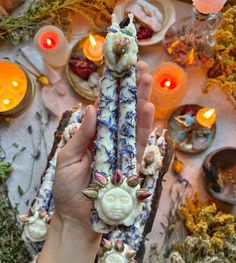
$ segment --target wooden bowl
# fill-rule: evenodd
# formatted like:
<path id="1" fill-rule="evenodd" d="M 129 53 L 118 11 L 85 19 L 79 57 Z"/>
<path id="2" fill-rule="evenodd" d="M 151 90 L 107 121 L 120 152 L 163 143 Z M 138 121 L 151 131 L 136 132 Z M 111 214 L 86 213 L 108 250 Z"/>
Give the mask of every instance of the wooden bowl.
<path id="1" fill-rule="evenodd" d="M 213 197 L 219 200 L 232 205 L 236 205 L 236 147 L 225 147 L 216 150 L 209 154 L 205 159 L 203 165 L 203 178 L 206 189 Z"/>

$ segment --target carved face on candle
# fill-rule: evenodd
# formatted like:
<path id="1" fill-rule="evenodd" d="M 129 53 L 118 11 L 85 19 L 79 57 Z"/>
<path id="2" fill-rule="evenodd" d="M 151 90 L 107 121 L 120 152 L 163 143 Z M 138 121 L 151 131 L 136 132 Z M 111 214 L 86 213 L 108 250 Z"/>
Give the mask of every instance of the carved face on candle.
<path id="1" fill-rule="evenodd" d="M 33 216 L 29 217 L 27 221 L 26 222 L 25 229 L 24 233 L 27 238 L 34 242 L 37 242 L 45 240 L 46 238 L 47 233 L 48 229 L 47 215 L 45 215 L 42 219 L 42 217 L 38 211 L 36 211 Z"/>
<path id="2" fill-rule="evenodd" d="M 136 175 L 125 178 L 122 173 L 118 169 L 112 177 L 107 178 L 100 174 L 95 173 L 96 182 L 97 186 L 88 188 L 83 190 L 83 194 L 87 197 L 94 200 L 94 205 L 100 218 L 108 225 L 118 225 L 122 224 L 128 226 L 133 224 L 137 216 L 141 212 L 142 206 L 142 202 L 151 195 L 151 194 L 144 189 L 140 189 L 140 178 Z"/>
<path id="3" fill-rule="evenodd" d="M 47 233 L 48 226 L 46 222 L 45 221 L 41 219 L 36 219 L 38 220 L 34 220 L 36 221 L 32 223 L 27 226 L 29 234 L 30 234 L 33 239 L 37 239 L 41 238 L 40 239 L 45 237 Z"/>
<path id="4" fill-rule="evenodd" d="M 104 238 L 103 237 L 101 244 L 101 246 L 98 252 L 98 256 L 101 257 L 102 257 L 101 262 L 108 263 L 124 263 L 133 262 L 134 258 L 136 254 L 136 251 L 134 250 L 129 246 L 122 241 L 124 240 L 115 240 L 117 241 L 113 244 L 108 240 Z"/>
<path id="5" fill-rule="evenodd" d="M 123 188 L 116 187 L 106 192 L 101 200 L 101 207 L 103 211 L 107 216 L 109 218 L 113 220 L 122 220 L 126 218 L 130 213 L 132 210 L 134 204 L 132 199 L 129 193 L 122 189 Z"/>
<path id="6" fill-rule="evenodd" d="M 103 261 L 106 263 L 126 263 L 127 261 L 123 256 L 118 253 L 114 252 L 106 256 L 105 260 Z"/>

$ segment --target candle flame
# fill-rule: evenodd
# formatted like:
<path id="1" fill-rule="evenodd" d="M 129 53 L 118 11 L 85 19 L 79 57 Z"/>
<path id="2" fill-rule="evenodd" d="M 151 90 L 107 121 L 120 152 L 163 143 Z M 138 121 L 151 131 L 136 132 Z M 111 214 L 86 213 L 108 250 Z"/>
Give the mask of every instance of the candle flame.
<path id="1" fill-rule="evenodd" d="M 4 99 L 3 102 L 6 106 L 7 105 L 10 103 L 10 100 L 8 99 Z"/>
<path id="2" fill-rule="evenodd" d="M 212 118 L 210 117 L 215 113 L 215 109 L 209 109 L 208 111 L 203 114 L 203 117 L 206 119 Z"/>
<path id="3" fill-rule="evenodd" d="M 13 81 L 12 84 L 13 87 L 18 87 L 18 82 L 17 81 Z"/>
<path id="4" fill-rule="evenodd" d="M 52 40 L 48 38 L 47 37 L 46 42 L 49 47 L 52 46 Z"/>
<path id="5" fill-rule="evenodd" d="M 168 88 L 169 87 L 171 86 L 171 82 L 169 80 L 165 82 L 165 84 Z"/>
<path id="6" fill-rule="evenodd" d="M 89 35 L 90 42 L 92 46 L 96 46 L 96 42 L 93 36 L 91 35 Z"/>

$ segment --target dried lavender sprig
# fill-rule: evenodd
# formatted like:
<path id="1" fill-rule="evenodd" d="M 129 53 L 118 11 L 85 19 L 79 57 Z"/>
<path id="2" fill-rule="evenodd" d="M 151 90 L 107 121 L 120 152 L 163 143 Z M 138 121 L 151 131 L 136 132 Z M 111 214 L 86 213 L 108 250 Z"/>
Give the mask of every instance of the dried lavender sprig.
<path id="1" fill-rule="evenodd" d="M 136 174 L 136 116 L 137 98 L 136 75 L 136 69 L 134 65 L 130 70 L 125 73 L 121 80 L 120 85 L 119 108 L 118 127 L 118 167 L 123 173 L 127 177 Z"/>
<path id="2" fill-rule="evenodd" d="M 108 68 L 105 67 L 103 77 L 101 81 L 101 91 L 99 97 L 99 106 L 98 115 L 97 134 L 95 142 L 94 157 L 94 164 L 93 168 L 94 174 L 97 173 L 101 174 L 105 176 L 111 176 L 115 172 L 116 166 L 116 143 L 117 121 L 117 81 Z"/>

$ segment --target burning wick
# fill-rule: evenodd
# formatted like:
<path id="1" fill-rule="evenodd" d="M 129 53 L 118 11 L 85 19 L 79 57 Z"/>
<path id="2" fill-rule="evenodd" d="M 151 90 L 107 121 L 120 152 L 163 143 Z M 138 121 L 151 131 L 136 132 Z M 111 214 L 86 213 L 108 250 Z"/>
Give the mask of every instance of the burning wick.
<path id="1" fill-rule="evenodd" d="M 55 47 L 56 43 L 55 40 L 48 38 L 46 38 L 43 44 L 45 48 L 51 49 Z"/>
<path id="2" fill-rule="evenodd" d="M 6 105 L 9 105 L 10 101 L 9 99 L 6 99 L 2 102 Z"/>
<path id="3" fill-rule="evenodd" d="M 13 87 L 18 87 L 19 84 L 17 83 L 19 82 L 13 81 L 12 84 Z"/>
<path id="4" fill-rule="evenodd" d="M 170 87 L 171 83 L 170 81 L 166 81 L 165 84 L 167 87 Z"/>
<path id="5" fill-rule="evenodd" d="M 200 110 L 197 114 L 196 118 L 199 124 L 205 127 L 210 128 L 211 128 L 214 123 L 215 123 L 216 119 L 216 113 L 215 109 L 211 108 L 213 109 L 204 108 Z"/>
<path id="6" fill-rule="evenodd" d="M 165 76 L 165 75 L 161 78 L 160 83 L 161 88 L 163 88 L 165 90 L 171 90 L 175 89 L 177 85 L 174 79 L 170 76 Z"/>
<path id="7" fill-rule="evenodd" d="M 89 36 L 85 42 L 83 46 L 83 52 L 86 57 L 87 58 L 92 61 L 98 61 L 102 60 L 103 56 L 102 46 L 103 46 L 104 39 L 102 36 L 96 35 L 95 36 L 89 35 Z"/>
<path id="8" fill-rule="evenodd" d="M 215 109 L 211 109 L 209 110 L 203 114 L 203 117 L 207 119 L 208 119 L 215 113 Z"/>
<path id="9" fill-rule="evenodd" d="M 93 36 L 91 35 L 89 35 L 90 42 L 92 46 L 96 46 L 96 42 Z"/>

